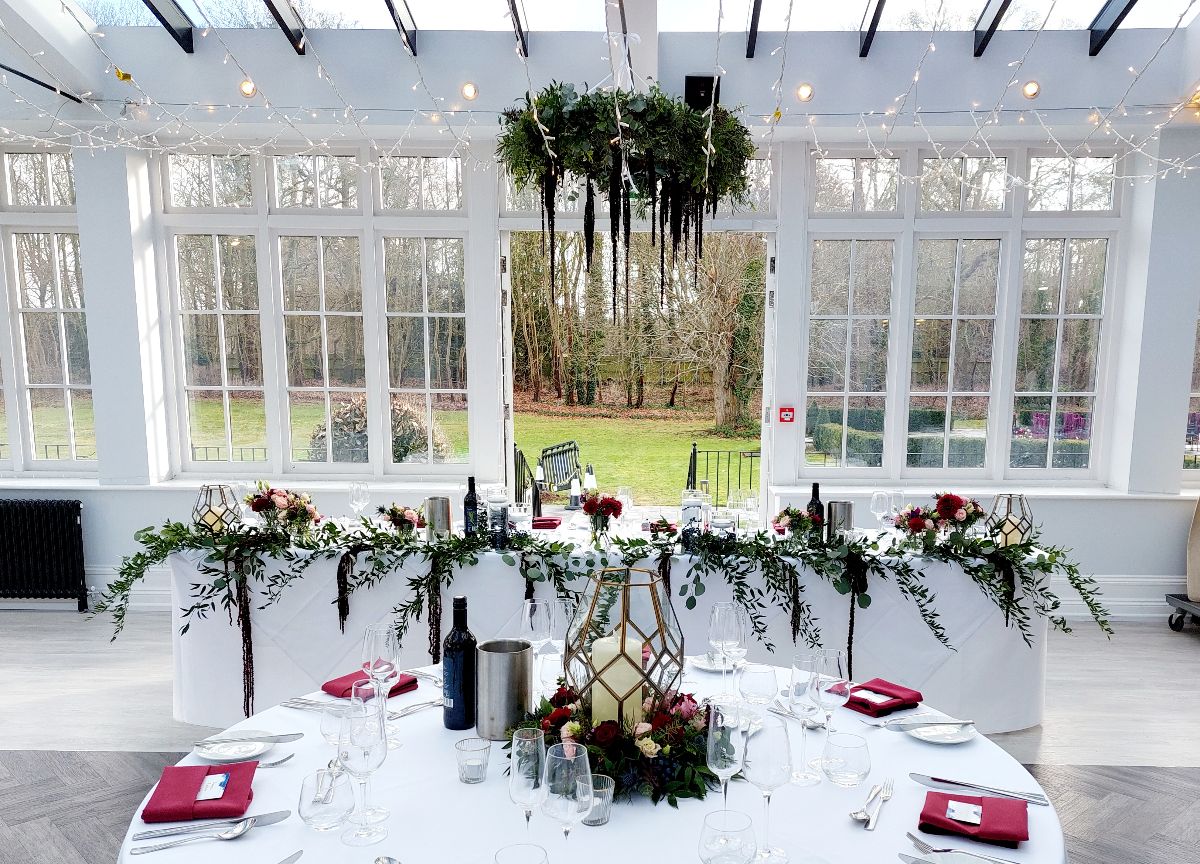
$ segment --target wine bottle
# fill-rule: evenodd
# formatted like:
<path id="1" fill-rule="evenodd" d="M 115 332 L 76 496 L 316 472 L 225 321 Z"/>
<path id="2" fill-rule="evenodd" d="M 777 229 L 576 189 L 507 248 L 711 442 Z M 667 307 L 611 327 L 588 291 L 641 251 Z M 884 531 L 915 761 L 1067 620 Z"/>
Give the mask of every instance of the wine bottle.
<path id="1" fill-rule="evenodd" d="M 825 509 L 823 504 L 820 499 L 819 490 L 819 483 L 815 482 L 812 485 L 812 497 L 808 503 L 806 509 L 809 515 L 820 520 L 822 524 L 824 523 Z"/>
<path id="2" fill-rule="evenodd" d="M 463 503 L 464 511 L 464 533 L 468 536 L 476 534 L 478 530 L 478 500 L 475 488 L 475 480 L 474 476 L 468 476 L 468 490 L 464 497 Z"/>
<path id="3" fill-rule="evenodd" d="M 453 730 L 463 730 L 473 728 L 476 722 L 477 688 L 477 668 L 476 639 L 467 627 L 467 597 L 457 595 L 453 600 L 453 628 L 447 635 L 443 644 L 442 662 L 444 721 L 445 728 Z"/>

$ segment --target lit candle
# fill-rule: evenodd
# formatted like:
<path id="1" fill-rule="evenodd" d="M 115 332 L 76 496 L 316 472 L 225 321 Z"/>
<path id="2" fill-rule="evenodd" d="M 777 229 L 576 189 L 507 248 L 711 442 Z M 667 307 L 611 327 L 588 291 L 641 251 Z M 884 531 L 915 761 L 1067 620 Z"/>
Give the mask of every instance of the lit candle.
<path id="1" fill-rule="evenodd" d="M 642 720 L 642 665 L 643 643 L 635 638 L 627 638 L 623 652 L 619 633 L 595 640 L 590 654 L 593 667 L 597 670 L 598 681 L 591 686 L 592 720 L 593 725 L 609 720 L 617 720 L 619 703 L 625 725 L 636 724 Z M 620 695 L 631 693 L 623 699 L 618 699 L 613 693 Z"/>

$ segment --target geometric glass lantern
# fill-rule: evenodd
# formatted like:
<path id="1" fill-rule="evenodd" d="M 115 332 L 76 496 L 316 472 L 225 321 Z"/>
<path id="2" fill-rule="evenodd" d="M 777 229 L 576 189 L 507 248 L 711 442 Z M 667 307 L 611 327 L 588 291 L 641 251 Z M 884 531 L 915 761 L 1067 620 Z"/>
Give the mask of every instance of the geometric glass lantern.
<path id="1" fill-rule="evenodd" d="M 197 500 L 192 512 L 194 525 L 208 531 L 215 536 L 223 533 L 241 520 L 240 507 L 230 486 L 222 484 L 209 484 L 201 486 Z"/>
<path id="2" fill-rule="evenodd" d="M 999 494 L 995 498 L 986 522 L 987 527 L 998 545 L 1003 547 L 1023 543 L 1031 536 L 1034 525 L 1031 512 L 1026 497 L 1021 494 Z"/>
<path id="3" fill-rule="evenodd" d="M 643 701 L 650 696 L 663 697 L 669 691 L 677 691 L 681 682 L 684 656 L 683 635 L 671 605 L 669 593 L 658 574 L 644 569 L 624 567 L 604 569 L 590 575 L 574 617 L 567 629 L 564 668 L 565 681 L 590 707 L 593 725 L 614 719 L 627 728 L 643 720 Z"/>

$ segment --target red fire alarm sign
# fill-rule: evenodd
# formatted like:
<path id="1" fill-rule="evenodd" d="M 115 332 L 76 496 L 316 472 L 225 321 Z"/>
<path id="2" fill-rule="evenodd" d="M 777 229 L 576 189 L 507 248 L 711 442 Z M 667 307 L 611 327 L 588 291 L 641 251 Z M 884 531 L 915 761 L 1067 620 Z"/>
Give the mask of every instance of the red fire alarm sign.
<path id="1" fill-rule="evenodd" d="M 793 407 L 787 406 L 779 408 L 779 422 L 784 423 L 792 423 L 795 419 L 795 411 Z"/>

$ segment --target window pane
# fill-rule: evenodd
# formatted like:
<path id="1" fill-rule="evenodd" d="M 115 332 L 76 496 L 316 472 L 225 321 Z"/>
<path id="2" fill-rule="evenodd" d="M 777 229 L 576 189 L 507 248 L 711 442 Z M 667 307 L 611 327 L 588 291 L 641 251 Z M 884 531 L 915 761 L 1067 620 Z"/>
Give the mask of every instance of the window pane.
<path id="1" fill-rule="evenodd" d="M 384 239 L 386 304 L 388 312 L 423 312 L 423 304 L 421 280 L 421 238 L 413 237 L 390 237 Z"/>
<path id="2" fill-rule="evenodd" d="M 886 388 L 888 330 L 884 320 L 869 319 L 853 321 L 850 361 L 850 376 L 849 389 L 853 391 L 870 392 L 883 392 Z"/>
<path id="3" fill-rule="evenodd" d="M 430 337 L 430 369 L 431 387 L 439 389 L 466 389 L 465 319 L 460 317 L 429 317 L 428 322 Z"/>
<path id="4" fill-rule="evenodd" d="M 51 205 L 50 190 L 46 159 L 43 153 L 11 153 L 6 156 L 8 162 L 9 204 L 21 208 L 44 207 Z"/>
<path id="5" fill-rule="evenodd" d="M 993 321 L 985 319 L 958 320 L 956 326 L 954 372 L 954 389 L 959 391 L 976 392 L 986 392 L 990 391 Z"/>
<path id="6" fill-rule="evenodd" d="M 73 389 L 69 391 L 71 403 L 73 438 L 76 459 L 90 460 L 96 458 L 96 451 L 93 403 L 91 391 L 87 389 Z"/>
<path id="7" fill-rule="evenodd" d="M 1090 397 L 1060 397 L 1057 403 L 1055 422 L 1055 438 L 1053 449 L 1052 468 L 1088 468 L 1090 455 L 1091 421 L 1091 409 L 1092 401 Z"/>
<path id="8" fill-rule="evenodd" d="M 71 154 L 61 153 L 51 153 L 49 157 L 50 165 L 50 178 L 52 198 L 52 205 L 57 206 L 74 207 L 76 203 L 73 170 L 73 158 Z"/>
<path id="9" fill-rule="evenodd" d="M 1029 209 L 1033 211 L 1065 211 L 1069 209 L 1070 201 L 1071 168 L 1069 159 L 1054 157 L 1034 157 L 1030 159 L 1029 198 Z"/>
<path id="10" fill-rule="evenodd" d="M 837 159 L 817 158 L 816 163 L 816 186 L 815 209 L 819 212 L 848 212 L 852 209 L 855 180 L 855 159 Z"/>
<path id="11" fill-rule="evenodd" d="M 26 308 L 56 308 L 59 304 L 55 288 L 54 267 L 51 233 L 21 233 L 14 235 L 17 258 L 17 267 L 20 290 L 19 303 Z"/>
<path id="12" fill-rule="evenodd" d="M 960 199 L 962 160 L 958 158 L 947 159 L 925 158 L 922 162 L 920 210 L 934 212 L 957 211 L 960 205 Z"/>
<path id="13" fill-rule="evenodd" d="M 388 335 L 390 376 L 393 387 L 425 387 L 424 338 L 423 318 L 418 317 L 396 317 L 388 319 Z"/>
<path id="14" fill-rule="evenodd" d="M 1067 319 L 1063 323 L 1058 389 L 1065 392 L 1083 392 L 1093 390 L 1095 385 L 1095 372 L 1100 333 L 1100 321 L 1096 319 Z"/>
<path id="15" fill-rule="evenodd" d="M 193 461 L 226 461 L 229 457 L 226 442 L 226 422 L 223 396 L 220 392 L 208 391 L 189 391 L 187 396 L 189 429 L 189 438 L 191 457 Z"/>
<path id="16" fill-rule="evenodd" d="M 30 389 L 29 398 L 33 434 L 32 455 L 35 460 L 64 460 L 72 458 L 68 418 L 64 392 L 58 389 Z"/>
<path id="17" fill-rule="evenodd" d="M 209 172 L 210 168 L 210 158 L 204 155 L 192 155 L 172 154 L 168 156 L 169 189 L 171 206 L 182 208 L 197 208 L 213 206 Z"/>
<path id="18" fill-rule="evenodd" d="M 811 301 L 810 310 L 813 315 L 846 315 L 848 307 L 851 242 L 842 240 L 815 240 L 813 244 Z"/>
<path id="19" fill-rule="evenodd" d="M 1019 391 L 1037 391 L 1048 392 L 1052 389 L 1057 326 L 1056 319 L 1033 319 L 1025 318 L 1021 320 L 1018 343 L 1015 388 Z"/>
<path id="20" fill-rule="evenodd" d="M 954 240 L 923 240 L 918 241 L 915 311 L 919 315 L 950 315 L 953 310 L 955 267 L 958 243 Z"/>
<path id="21" fill-rule="evenodd" d="M 260 330 L 258 317 L 254 315 L 224 315 L 225 357 L 227 384 L 231 386 L 263 386 Z M 215 316 L 204 316 L 215 320 Z"/>
<path id="22" fill-rule="evenodd" d="M 812 320 L 809 329 L 809 353 L 808 388 L 814 391 L 841 391 L 844 387 L 844 376 L 846 361 L 847 333 L 847 323 L 843 320 Z"/>
<path id="23" fill-rule="evenodd" d="M 357 387 L 365 387 L 365 367 L 363 321 L 361 317 L 328 315 L 325 319 L 326 324 L 328 361 L 330 386 Z"/>
<path id="24" fill-rule="evenodd" d="M 1191 392 L 1196 393 L 1200 393 L 1200 322 L 1198 320 L 1196 330 L 1196 339 L 1194 351 L 1194 356 L 1191 388 Z"/>
<path id="25" fill-rule="evenodd" d="M 1066 286 L 1066 294 L 1063 312 L 1069 314 L 1099 314 L 1102 310 L 1104 295 L 1107 239 L 1098 238 L 1094 239 L 1073 239 L 1069 241 L 1069 273 Z"/>
<path id="26" fill-rule="evenodd" d="M 404 393 L 393 395 L 391 409 L 392 443 L 392 462 L 397 463 L 429 463 L 429 410 L 426 395 Z"/>
<path id="27" fill-rule="evenodd" d="M 29 384 L 63 384 L 63 376 L 58 314 L 53 312 L 25 312 L 21 316 Z"/>
<path id="28" fill-rule="evenodd" d="M 426 240 L 426 248 L 428 275 L 429 310 L 436 312 L 465 312 L 464 289 L 465 285 L 463 240 L 448 238 Z"/>
<path id="29" fill-rule="evenodd" d="M 321 197 L 320 206 L 334 208 L 356 208 L 358 204 L 358 190 L 360 170 L 355 157 L 339 157 L 317 157 L 321 172 L 320 183 Z"/>
<path id="30" fill-rule="evenodd" d="M 325 309 L 333 311 L 362 311 L 362 290 L 360 272 L 359 243 L 357 237 L 329 236 L 321 238 L 325 284 Z"/>
<path id="31" fill-rule="evenodd" d="M 1007 161 L 1004 157 L 990 158 L 978 158 L 970 157 L 965 159 L 964 180 L 964 209 L 969 211 L 992 210 L 1004 210 L 1007 182 Z"/>
<path id="32" fill-rule="evenodd" d="M 79 235 L 71 233 L 54 234 L 58 255 L 58 261 L 60 284 L 63 306 L 68 309 L 82 309 L 84 305 L 84 296 L 82 290 L 82 275 L 79 251 Z"/>
<path id="33" fill-rule="evenodd" d="M 357 394 L 333 391 L 330 395 L 331 424 L 332 432 L 330 439 L 331 461 L 337 463 L 365 463 L 369 461 L 369 438 L 367 416 L 367 401 L 365 396 Z"/>
<path id="34" fill-rule="evenodd" d="M 1025 241 L 1022 296 L 1022 313 L 1053 314 L 1058 313 L 1062 276 L 1062 263 L 1065 241 L 1057 239 L 1032 239 Z"/>
<path id="35" fill-rule="evenodd" d="M 215 186 L 215 204 L 219 207 L 250 207 L 253 203 L 253 189 L 251 177 L 251 161 L 249 156 L 234 156 L 230 157 L 216 156 L 212 158 Z"/>
<path id="36" fill-rule="evenodd" d="M 948 468 L 984 468 L 986 459 L 988 398 L 954 396 L 952 402 L 952 407 L 948 445 Z"/>
<path id="37" fill-rule="evenodd" d="M 183 324 L 185 375 L 187 384 L 199 386 L 221 386 L 221 365 L 218 326 L 218 319 L 216 315 L 183 315 Z"/>
<path id="38" fill-rule="evenodd" d="M 177 235 L 176 242 L 178 273 L 182 308 L 189 310 L 214 310 L 218 309 L 212 238 L 208 235 Z"/>
<path id="39" fill-rule="evenodd" d="M 881 158 L 859 159 L 863 203 L 862 209 L 866 211 L 891 211 L 897 209 L 898 171 L 898 160 Z"/>
<path id="40" fill-rule="evenodd" d="M 456 210 L 462 208 L 461 195 L 462 191 L 461 160 L 456 157 L 428 157 L 423 160 L 424 179 L 423 188 L 423 210 Z"/>
<path id="41" fill-rule="evenodd" d="M 853 313 L 857 315 L 868 314 L 887 314 L 890 310 L 890 297 L 892 281 L 892 257 L 893 243 L 889 240 L 855 241 L 853 272 Z"/>
<path id="42" fill-rule="evenodd" d="M 465 463 L 469 460 L 467 413 L 467 394 L 432 394 L 432 414 L 433 422 L 432 433 L 433 455 L 435 462 Z"/>
<path id="43" fill-rule="evenodd" d="M 325 462 L 328 458 L 326 427 L 326 398 L 324 393 L 302 392 L 290 392 L 289 398 L 290 441 L 293 461 L 302 462 Z"/>
<path id="44" fill-rule="evenodd" d="M 11 459 L 11 452 L 9 444 L 8 431 L 7 403 L 5 395 L 2 389 L 0 389 L 0 460 L 7 461 Z"/>
<path id="45" fill-rule="evenodd" d="M 316 387 L 323 386 L 325 382 L 322 359 L 321 318 L 315 315 L 289 315 L 284 318 L 289 386 L 297 387 L 302 386 Z"/>
<path id="46" fill-rule="evenodd" d="M 80 311 L 63 312 L 63 322 L 66 347 L 68 382 L 74 385 L 87 385 L 91 384 L 90 373 L 90 365 L 86 321 L 84 313 Z"/>
<path id="47" fill-rule="evenodd" d="M 944 468 L 946 397 L 919 396 L 910 398 L 906 463 L 909 467 L 928 468 Z"/>
<path id="48" fill-rule="evenodd" d="M 380 160 L 380 168 L 382 203 L 383 209 L 410 210 L 420 209 L 420 157 L 385 157 Z"/>
<path id="49" fill-rule="evenodd" d="M 943 391 L 947 389 L 950 358 L 950 343 L 951 321 L 944 319 L 917 319 L 914 323 L 912 357 L 912 390 L 916 392 Z"/>
<path id="50" fill-rule="evenodd" d="M 284 308 L 290 311 L 316 311 L 320 310 L 319 285 L 319 270 L 317 237 L 280 237 L 282 281 L 284 297 Z"/>
<path id="51" fill-rule="evenodd" d="M 316 190 L 314 156 L 289 156 L 275 158 L 276 189 L 278 206 L 282 208 L 293 207 L 303 207 L 310 208 L 316 206 Z"/>
<path id="52" fill-rule="evenodd" d="M 217 237 L 221 274 L 222 308 L 229 310 L 258 310 L 257 260 L 254 235 L 236 236 L 221 235 Z"/>
<path id="53" fill-rule="evenodd" d="M 265 406 L 262 391 L 231 391 L 229 395 L 229 417 L 233 448 L 231 452 L 231 460 L 237 462 L 263 462 L 267 459 Z"/>
<path id="54" fill-rule="evenodd" d="M 842 448 L 844 433 L 843 422 L 844 400 L 842 396 L 809 398 L 806 413 L 806 464 L 827 467 L 837 467 L 842 465 Z"/>
<path id="55" fill-rule="evenodd" d="M 848 399 L 847 410 L 846 449 L 846 465 L 853 467 L 878 467 L 882 466 L 883 444 L 884 397 L 852 397 Z"/>
<path id="56" fill-rule="evenodd" d="M 963 240 L 961 244 L 959 266 L 959 290 L 958 311 L 959 315 L 991 315 L 995 313 L 996 297 L 999 274 L 1000 244 L 998 240 Z"/>
<path id="57" fill-rule="evenodd" d="M 1051 397 L 1018 397 L 1014 402 L 1014 409 L 1010 461 L 1010 468 L 1047 468 Z"/>
<path id="58" fill-rule="evenodd" d="M 1112 158 L 1080 157 L 1075 162 L 1072 189 L 1072 210 L 1112 210 L 1113 200 L 1114 163 Z"/>
<path id="59" fill-rule="evenodd" d="M 1188 469 L 1200 469 L 1200 397 L 1193 396 L 1189 402 L 1189 412 L 1187 418 L 1183 468 Z M 7 451 L 0 447 L 0 457 Z M 0 425 L 0 436 L 4 435 L 4 429 Z"/>

